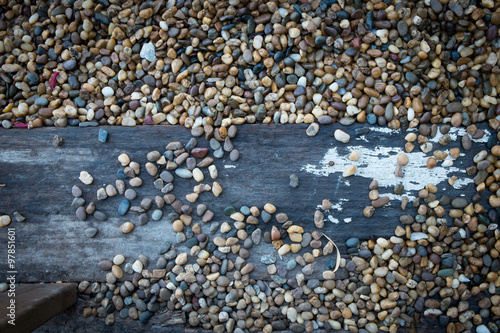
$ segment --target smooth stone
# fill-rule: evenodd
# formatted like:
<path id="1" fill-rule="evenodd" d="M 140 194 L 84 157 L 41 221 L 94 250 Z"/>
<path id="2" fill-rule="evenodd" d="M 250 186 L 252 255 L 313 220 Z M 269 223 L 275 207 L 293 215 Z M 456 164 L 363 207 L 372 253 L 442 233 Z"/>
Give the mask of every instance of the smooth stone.
<path id="1" fill-rule="evenodd" d="M 317 123 L 314 123 L 310 124 L 306 131 L 306 134 L 311 137 L 316 135 L 318 133 L 319 129 L 319 125 Z"/>
<path id="2" fill-rule="evenodd" d="M 230 160 L 234 162 L 238 160 L 240 156 L 240 154 L 238 150 L 236 149 L 234 149 L 230 152 L 229 156 Z"/>
<path id="3" fill-rule="evenodd" d="M 122 216 L 126 214 L 130 208 L 130 201 L 126 199 L 124 199 L 120 204 L 118 208 L 118 214 Z"/>
<path id="4" fill-rule="evenodd" d="M 175 174 L 180 177 L 186 179 L 188 179 L 192 177 L 192 172 L 190 170 L 183 168 L 179 168 L 175 170 Z"/>
<path id="5" fill-rule="evenodd" d="M 290 176 L 290 180 L 289 185 L 294 188 L 297 188 L 299 185 L 299 179 L 297 175 L 295 174 L 291 174 Z"/>
<path id="6" fill-rule="evenodd" d="M 84 232 L 86 237 L 91 238 L 95 237 L 96 233 L 97 235 L 98 230 L 95 228 L 91 227 L 86 229 L 85 230 Z"/>
<path id="7" fill-rule="evenodd" d="M 101 221 L 105 221 L 107 220 L 107 216 L 104 212 L 100 211 L 98 211 L 96 210 L 93 215 L 95 218 Z"/>
<path id="8" fill-rule="evenodd" d="M 76 217 L 81 221 L 85 221 L 87 218 L 87 214 L 84 207 L 82 206 L 81 206 L 77 208 L 76 213 Z"/>
<path id="9" fill-rule="evenodd" d="M 74 59 L 69 59 L 63 63 L 63 68 L 70 71 L 75 70 L 77 66 L 77 61 Z"/>
<path id="10" fill-rule="evenodd" d="M 151 216 L 154 221 L 158 221 L 162 218 L 163 214 L 163 212 L 161 210 L 157 209 L 153 211 L 152 216 Z"/>
<path id="11" fill-rule="evenodd" d="M 107 141 L 108 136 L 108 132 L 107 131 L 103 129 L 99 129 L 98 137 L 98 141 L 104 143 L 108 142 Z"/>
<path id="12" fill-rule="evenodd" d="M 357 238 L 351 238 L 347 240 L 346 241 L 346 246 L 351 248 L 356 247 L 359 245 L 359 239 Z"/>
<path id="13" fill-rule="evenodd" d="M 149 43 L 144 43 L 141 49 L 140 53 L 140 57 L 149 61 L 149 62 L 153 62 L 156 58 L 155 52 L 156 52 L 154 44 L 151 42 L 147 42 Z"/>

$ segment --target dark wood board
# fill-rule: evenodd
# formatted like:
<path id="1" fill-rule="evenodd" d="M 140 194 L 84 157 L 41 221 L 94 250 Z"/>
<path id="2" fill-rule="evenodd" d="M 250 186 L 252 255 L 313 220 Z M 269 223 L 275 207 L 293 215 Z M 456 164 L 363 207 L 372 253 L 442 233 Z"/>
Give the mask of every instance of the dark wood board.
<path id="1" fill-rule="evenodd" d="M 26 218 L 25 222 L 12 222 L 10 226 L 16 228 L 18 282 L 42 282 L 95 280 L 103 281 L 105 273 L 96 268 L 99 260 L 121 253 L 132 263 L 140 253 L 149 257 L 152 269 L 158 257 L 157 249 L 164 240 L 175 242 L 175 235 L 164 217 L 173 209 L 167 205 L 163 210 L 164 218 L 158 222 L 150 221 L 146 226 L 138 226 L 131 234 L 125 235 L 119 231 L 119 226 L 126 221 L 136 222 L 139 214 L 130 212 L 123 217 L 117 216 L 117 206 L 123 197 L 119 196 L 97 202 L 95 191 L 104 184 L 114 183 L 119 165 L 117 156 L 123 152 L 142 165 L 141 177 L 145 181 L 132 205 L 138 205 L 144 196 L 152 198 L 160 192 L 153 188 L 153 179 L 143 170 L 147 152 L 154 150 L 164 151 L 164 147 L 171 141 L 187 142 L 191 137 L 190 131 L 180 126 L 145 126 L 137 128 L 105 127 L 109 134 L 108 143 L 97 142 L 98 128 L 46 128 L 34 130 L 0 130 L 0 182 L 7 185 L 0 188 L 0 212 L 10 214 L 19 210 Z M 324 155 L 329 148 L 336 146 L 341 154 L 348 154 L 347 147 L 351 144 L 363 145 L 369 148 L 379 146 L 393 147 L 396 153 L 404 146 L 404 134 L 390 134 L 373 131 L 365 136 L 366 140 L 355 140 L 355 129 L 364 126 L 359 124 L 348 127 L 337 125 L 321 126 L 318 135 L 309 138 L 305 133 L 306 125 L 291 126 L 275 125 L 246 125 L 237 127 L 239 131 L 234 143 L 241 155 L 239 161 L 233 163 L 226 157 L 215 162 L 219 171 L 219 181 L 224 191 L 217 199 L 210 193 L 201 194 L 197 203 L 206 203 L 215 214 L 214 222 L 231 221 L 222 212 L 228 206 L 256 205 L 261 208 L 268 202 L 275 204 L 280 212 L 285 212 L 291 220 L 310 232 L 314 230 L 313 213 L 324 197 L 334 201 L 340 197 L 350 199 L 335 216 L 340 220 L 349 216 L 354 220 L 350 223 L 333 224 L 327 221 L 322 231 L 337 243 L 342 254 L 346 255 L 345 240 L 351 237 L 363 239 L 392 235 L 402 211 L 397 200 L 391 201 L 391 206 L 378 209 L 372 219 L 363 218 L 362 209 L 369 204 L 368 187 L 371 179 L 354 176 L 349 178 L 350 187 L 338 174 L 320 177 L 302 170 L 305 164 L 320 165 Z M 92 217 L 83 222 L 76 219 L 72 203 L 71 187 L 75 184 L 81 185 L 86 202 L 96 201 L 97 207 L 109 216 L 108 221 L 102 222 Z M 269 278 L 265 265 L 259 264 L 260 255 L 275 252 L 271 245 L 262 243 L 252 250 L 252 255 L 248 260 L 256 264 L 255 276 Z M 185 203 L 184 195 L 191 192 L 196 181 L 175 178 L 175 195 Z M 481 142 L 457 160 L 454 166 L 464 169 L 472 163 L 472 157 L 486 146 Z M 474 192 L 474 183 L 459 190 L 454 189 L 444 182 L 440 185 L 451 198 L 464 194 L 470 198 Z M 341 128 L 352 136 L 350 144 L 341 144 L 332 137 L 335 128 Z M 81 170 L 88 170 L 94 176 L 94 183 L 88 187 L 77 180 Z M 84 236 L 86 226 L 94 226 L 100 230 L 92 240 Z M 289 187 L 289 177 L 293 172 L 300 178 L 300 186 L 296 188 Z M 326 258 L 321 258 L 316 263 L 315 277 L 321 276 Z M 56 133 L 65 140 L 61 147 L 52 146 L 52 138 Z M 0 230 L 0 243 L 6 244 L 6 227 Z M 4 259 L 0 263 L 0 280 L 5 278 Z M 198 138 L 198 146 L 208 147 L 209 143 L 203 138 Z M 274 222 L 261 223 L 260 227 L 268 231 Z M 415 209 L 409 204 L 406 213 L 415 215 Z M 205 169 L 205 183 L 212 182 Z M 459 139 L 445 148 L 459 145 Z M 394 166 L 387 166 L 387 172 L 394 172 Z M 288 254 L 284 260 L 292 259 L 296 255 Z M 203 225 L 204 233 L 209 231 L 208 225 Z M 181 252 L 187 249 L 181 244 L 178 248 Z M 339 277 L 345 275 L 340 270 Z"/>
<path id="2" fill-rule="evenodd" d="M 127 262 L 133 261 L 140 253 L 150 257 L 151 269 L 158 257 L 157 248 L 165 240 L 175 240 L 171 227 L 164 219 L 138 227 L 130 234 L 124 235 L 119 232 L 119 225 L 127 220 L 135 222 L 139 214 L 130 212 L 124 217 L 118 217 L 116 210 L 121 197 L 110 198 L 97 204 L 97 208 L 109 214 L 108 222 L 100 222 L 91 217 L 85 222 L 77 221 L 72 204 L 71 187 L 75 184 L 82 186 L 87 202 L 96 201 L 96 190 L 103 184 L 114 183 L 119 165 L 117 156 L 124 152 L 144 166 L 148 150 L 162 150 L 169 141 L 187 142 L 191 138 L 190 131 L 180 127 L 159 126 L 145 127 L 131 129 L 122 127 L 104 127 L 110 133 L 107 144 L 97 142 L 98 128 L 52 128 L 0 131 L 0 182 L 7 185 L 0 188 L 0 213 L 12 214 L 19 210 L 26 218 L 26 222 L 12 222 L 10 226 L 16 229 L 18 282 L 42 282 L 96 280 L 103 281 L 104 273 L 97 268 L 97 261 L 122 253 L 127 257 Z M 238 127 L 239 132 L 234 142 L 241 155 L 240 161 L 232 162 L 227 158 L 216 161 L 223 193 L 217 199 L 208 193 L 202 194 L 197 203 L 206 203 L 215 214 L 215 221 L 230 221 L 221 211 L 228 206 L 256 205 L 261 208 L 265 203 L 270 202 L 309 232 L 314 230 L 313 213 L 324 197 L 334 201 L 341 197 L 350 199 L 335 216 L 339 221 L 351 216 L 353 222 L 334 224 L 327 221 L 322 231 L 338 244 L 342 254 L 346 256 L 345 240 L 351 237 L 363 239 L 382 236 L 389 237 L 399 223 L 398 218 L 402 213 L 397 200 L 391 201 L 391 206 L 379 209 L 371 219 L 362 217 L 362 209 L 371 203 L 368 199 L 368 185 L 371 179 L 354 176 L 349 178 L 350 186 L 337 174 L 321 177 L 303 171 L 304 164 L 320 165 L 327 149 L 337 146 L 340 154 L 348 154 L 348 145 L 338 143 L 333 137 L 334 130 L 339 127 L 351 135 L 352 143 L 370 148 L 378 146 L 393 147 L 396 152 L 404 146 L 403 133 L 392 135 L 387 133 L 371 132 L 365 136 L 366 140 L 355 140 L 354 130 L 365 125 L 354 125 L 350 127 L 321 126 L 317 136 L 308 138 L 305 134 L 306 125 L 292 126 L 270 125 L 245 125 Z M 141 330 L 199 332 L 182 325 L 165 327 L 166 316 L 154 316 L 147 326 L 135 321 L 118 319 L 113 327 L 107 327 L 101 318 L 83 318 L 81 314 L 86 302 L 81 299 L 77 304 L 38 329 L 37 332 L 86 332 L 85 327 L 90 331 L 115 332 L 131 332 Z M 265 266 L 259 263 L 259 256 L 275 251 L 270 244 L 262 244 L 254 248 L 249 260 L 257 265 L 252 275 L 257 278 L 269 279 Z M 133 204 L 137 206 L 144 195 L 152 198 L 159 192 L 153 188 L 151 177 L 143 170 L 141 176 L 145 182 Z M 457 160 L 455 166 L 463 169 L 472 164 L 472 157 L 486 146 L 482 143 L 473 145 L 473 149 Z M 191 191 L 196 182 L 176 179 L 174 192 L 179 199 Z M 470 198 L 474 193 L 473 183 L 458 191 L 442 182 L 440 188 L 447 188 L 446 193 L 452 197 L 463 195 Z M 435 319 L 418 322 L 417 332 L 442 332 Z M 88 170 L 95 177 L 92 186 L 83 186 L 78 179 L 81 170 Z M 86 226 L 96 226 L 100 231 L 94 239 L 87 239 L 83 233 Z M 294 189 L 289 186 L 289 177 L 293 172 L 299 176 L 300 186 Z M 327 257 L 316 261 L 315 277 L 320 277 Z M 52 147 L 52 138 L 56 133 L 64 139 L 64 146 Z M 5 278 L 5 260 L 0 261 L 0 281 Z M 0 243 L 5 244 L 7 227 L 0 230 Z M 208 142 L 198 137 L 198 146 L 209 147 Z M 273 221 L 259 226 L 265 230 L 270 230 Z M 409 204 L 406 213 L 415 215 L 415 209 Z M 167 206 L 163 210 L 165 216 L 173 210 Z M 336 277 L 345 277 L 345 271 L 340 270 Z M 445 148 L 459 146 L 458 141 Z M 388 166 L 387 172 L 393 172 L 394 166 Z M 290 254 L 283 259 L 289 260 L 295 256 Z M 208 233 L 208 225 L 203 225 L 203 230 Z M 235 168 L 225 168 L 224 165 L 235 165 Z M 210 181 L 206 171 L 205 183 Z M 179 251 L 187 250 L 180 244 Z"/>
<path id="3" fill-rule="evenodd" d="M 21 284 L 15 287 L 15 296 L 11 296 L 6 292 L 0 294 L 0 304 L 2 309 L 6 309 L 14 299 L 15 308 L 13 309 L 15 318 L 4 316 L 0 319 L 0 330 L 5 333 L 31 332 L 61 312 L 73 306 L 77 300 L 77 285 L 74 283 L 55 283 L 53 284 Z M 14 325 L 10 322 L 14 319 Z"/>

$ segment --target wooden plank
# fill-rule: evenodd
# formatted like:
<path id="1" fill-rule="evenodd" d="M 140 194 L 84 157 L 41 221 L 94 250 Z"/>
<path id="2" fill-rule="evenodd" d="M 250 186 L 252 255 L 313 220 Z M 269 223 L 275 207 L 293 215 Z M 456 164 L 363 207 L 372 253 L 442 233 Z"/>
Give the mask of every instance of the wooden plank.
<path id="1" fill-rule="evenodd" d="M 76 283 L 62 283 L 58 284 L 22 284 L 15 287 L 15 297 L 10 297 L 8 293 L 0 293 L 0 307 L 3 312 L 7 311 L 6 315 L 0 316 L 0 331 L 7 333 L 29 332 L 34 330 L 52 318 L 72 305 L 76 302 Z M 16 301 L 11 304 L 11 300 Z M 13 317 L 8 316 L 11 313 Z M 12 312 L 9 307 L 12 307 Z"/>
<path id="2" fill-rule="evenodd" d="M 117 217 L 116 210 L 121 197 L 115 197 L 97 203 L 97 207 L 109 216 L 108 221 L 101 222 L 91 217 L 85 222 L 77 221 L 72 204 L 71 187 L 75 184 L 82 185 L 87 202 L 96 201 L 96 190 L 104 184 L 114 183 L 119 165 L 115 157 L 124 152 L 144 166 L 147 152 L 153 150 L 162 151 L 168 142 L 177 140 L 185 143 L 191 138 L 190 131 L 180 127 L 159 126 L 143 128 L 108 127 L 109 141 L 105 144 L 97 141 L 98 128 L 45 128 L 32 131 L 24 130 L 0 131 L 0 182 L 7 186 L 0 188 L 0 212 L 11 214 L 18 210 L 27 218 L 25 223 L 12 222 L 10 227 L 16 227 L 18 282 L 103 280 L 104 274 L 95 267 L 99 260 L 121 253 L 131 262 L 141 253 L 151 258 L 150 269 L 155 265 L 159 245 L 166 240 L 175 241 L 175 236 L 165 218 L 158 222 L 150 221 L 146 226 L 138 226 L 130 235 L 120 234 L 119 227 L 125 221 L 137 222 L 138 214 L 130 212 L 124 217 Z M 214 222 L 230 221 L 222 212 L 225 206 L 255 205 L 261 207 L 268 202 L 273 203 L 293 221 L 310 232 L 314 230 L 312 219 L 316 207 L 325 197 L 338 204 L 343 197 L 350 201 L 342 203 L 342 211 L 335 211 L 335 216 L 341 223 L 337 224 L 326 222 L 324 232 L 337 242 L 342 253 L 346 255 L 345 240 L 351 237 L 363 239 L 391 235 L 402 213 L 397 200 L 392 201 L 390 206 L 379 209 L 370 220 L 362 216 L 362 209 L 369 204 L 368 191 L 369 178 L 351 177 L 348 184 L 338 173 L 322 177 L 304 171 L 304 165 L 311 164 L 320 167 L 327 150 L 336 146 L 340 155 L 348 156 L 348 145 L 340 144 L 332 138 L 335 128 L 341 128 L 352 136 L 352 143 L 369 149 L 381 146 L 393 148 L 395 155 L 404 145 L 403 136 L 373 131 L 356 141 L 355 129 L 363 126 L 358 124 L 350 127 L 322 126 L 317 136 L 311 138 L 305 135 L 305 126 L 259 125 L 241 125 L 234 143 L 241 154 L 240 160 L 234 163 L 225 158 L 215 162 L 219 170 L 219 182 L 224 189 L 222 195 L 216 199 L 209 193 L 202 194 L 197 203 L 206 203 L 215 214 Z M 258 263 L 260 255 L 275 251 L 270 244 L 262 244 L 253 249 L 249 261 L 256 263 L 255 276 L 265 279 L 270 279 L 264 266 Z M 132 202 L 137 206 L 143 197 L 153 198 L 159 192 L 152 186 L 152 178 L 144 171 L 140 173 L 145 183 L 138 191 L 138 198 Z M 474 183 L 455 190 L 444 182 L 438 187 L 453 198 L 465 194 L 469 199 L 474 192 Z M 175 194 L 185 202 L 184 195 L 192 191 L 196 181 L 175 179 Z M 455 166 L 463 169 L 470 164 L 474 154 L 484 148 L 484 144 L 476 144 L 455 162 Z M 86 169 L 95 177 L 92 186 L 84 186 L 78 181 L 79 172 Z M 84 236 L 84 229 L 91 225 L 99 229 L 97 236 L 91 240 Z M 294 189 L 289 186 L 289 176 L 293 172 L 300 178 L 300 186 Z M 315 277 L 320 277 L 327 258 L 320 258 L 316 264 Z M 64 139 L 64 146 L 55 147 L 50 143 L 56 133 Z M 5 243 L 7 229 L 3 228 L 0 232 L 0 243 Z M 208 141 L 198 137 L 198 146 L 209 147 Z M 272 223 L 261 224 L 263 231 L 270 230 Z M 163 209 L 164 217 L 173 210 L 168 206 Z M 415 208 L 408 207 L 405 213 L 416 214 Z M 459 139 L 445 148 L 458 146 Z M 353 218 L 350 224 L 341 222 L 346 218 Z M 5 270 L 0 269 L 0 280 L 5 276 Z M 179 245 L 179 251 L 187 250 L 184 245 Z M 393 166 L 388 166 L 386 172 L 393 172 Z M 208 225 L 203 225 L 204 233 L 209 231 Z M 294 259 L 290 253 L 284 260 Z"/>

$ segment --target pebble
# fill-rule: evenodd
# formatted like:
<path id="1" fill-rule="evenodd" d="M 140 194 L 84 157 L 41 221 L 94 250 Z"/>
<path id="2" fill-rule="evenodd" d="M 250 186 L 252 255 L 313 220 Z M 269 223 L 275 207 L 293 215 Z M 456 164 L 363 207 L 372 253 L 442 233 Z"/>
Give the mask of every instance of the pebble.
<path id="1" fill-rule="evenodd" d="M 348 143 L 350 140 L 350 135 L 349 135 L 343 131 L 339 129 L 337 129 L 336 131 L 335 129 L 334 135 L 335 139 L 340 142 L 344 143 Z"/>
<path id="2" fill-rule="evenodd" d="M 100 129 L 99 130 L 98 137 L 98 141 L 104 143 L 108 142 L 107 141 L 108 136 L 108 132 L 106 130 Z"/>
<path id="3" fill-rule="evenodd" d="M 76 217 L 81 221 L 85 221 L 87 218 L 87 214 L 85 208 L 82 206 L 81 206 L 77 208 L 76 213 Z M 10 217 L 9 220 L 10 222 Z"/>
<path id="4" fill-rule="evenodd" d="M 0 215 L 0 227 L 5 227 L 9 225 L 10 225 L 11 221 L 11 220 L 10 216 L 6 215 Z"/>
<path id="5" fill-rule="evenodd" d="M 91 228 L 86 228 L 84 232 L 86 237 L 91 238 L 95 237 L 98 231 L 96 228 L 90 227 Z"/>
<path id="6" fill-rule="evenodd" d="M 291 174 L 290 176 L 290 180 L 289 185 L 293 188 L 297 188 L 299 185 L 299 179 L 297 175 L 295 174 Z"/>
<path id="7" fill-rule="evenodd" d="M 176 169 L 175 172 L 176 175 L 182 178 L 187 179 L 191 178 L 193 174 L 192 173 L 190 170 L 183 168 L 178 168 L 180 169 Z"/>
<path id="8" fill-rule="evenodd" d="M 311 137 L 316 135 L 318 133 L 319 129 L 319 125 L 317 123 L 314 123 L 310 124 L 306 131 L 306 134 Z"/>
<path id="9" fill-rule="evenodd" d="M 55 135 L 52 141 L 53 146 L 58 147 L 58 146 L 62 146 L 62 145 L 64 142 L 63 138 L 59 137 L 61 136 Z"/>
<path id="10" fill-rule="evenodd" d="M 121 225 L 120 229 L 122 233 L 127 234 L 131 232 L 134 228 L 134 224 L 131 222 L 126 222 Z"/>
<path id="11" fill-rule="evenodd" d="M 149 43 L 144 43 L 142 47 L 140 52 L 140 56 L 150 62 L 153 62 L 156 58 L 155 52 L 156 52 L 154 44 L 151 42 L 147 42 Z"/>
<path id="12" fill-rule="evenodd" d="M 130 208 L 130 201 L 126 199 L 124 199 L 119 205 L 118 210 L 118 214 L 122 216 L 126 214 Z"/>

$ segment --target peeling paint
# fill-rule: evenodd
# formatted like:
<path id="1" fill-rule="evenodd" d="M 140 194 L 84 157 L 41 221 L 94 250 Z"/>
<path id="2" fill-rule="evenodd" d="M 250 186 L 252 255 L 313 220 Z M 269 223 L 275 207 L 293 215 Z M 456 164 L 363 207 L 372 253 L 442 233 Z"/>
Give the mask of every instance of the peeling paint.
<path id="1" fill-rule="evenodd" d="M 391 188 L 398 184 L 403 184 L 405 189 L 402 195 L 387 194 L 392 199 L 401 199 L 403 195 L 407 196 L 409 200 L 413 200 L 415 196 L 411 194 L 425 187 L 427 183 L 432 182 L 437 185 L 448 180 L 452 176 L 457 176 L 458 178 L 453 187 L 459 189 L 473 182 L 472 178 L 466 178 L 466 171 L 453 166 L 447 167 L 438 166 L 432 169 L 427 169 L 426 165 L 428 158 L 433 155 L 420 152 L 415 152 L 407 153 L 401 147 L 385 147 L 380 145 L 375 147 L 353 146 L 346 147 L 347 152 L 341 154 L 338 147 L 333 147 L 328 150 L 321 161 L 316 165 L 309 164 L 304 166 L 301 170 L 319 176 L 326 177 L 332 174 L 338 174 L 340 181 L 342 173 L 347 166 L 352 164 L 356 165 L 357 169 L 354 176 L 359 176 L 370 179 L 376 179 L 381 187 Z M 403 151 L 409 157 L 409 162 L 407 166 L 403 167 L 404 177 L 400 178 L 395 176 L 394 171 L 397 165 L 397 155 Z M 349 154 L 356 149 L 360 154 L 359 161 L 350 161 L 348 158 Z M 487 141 L 490 132 L 485 131 L 485 135 L 479 142 Z M 451 135 L 461 135 L 462 133 L 460 129 L 454 129 Z M 398 132 L 388 129 L 376 130 L 388 133 L 396 133 Z M 327 161 L 335 161 L 335 165 L 329 166 Z M 344 179 L 344 183 L 349 186 L 349 182 Z M 451 155 L 445 159 L 451 160 Z M 449 153 L 449 150 L 442 150 Z"/>

